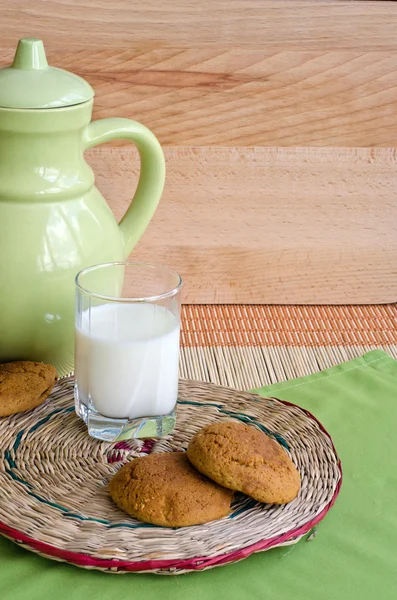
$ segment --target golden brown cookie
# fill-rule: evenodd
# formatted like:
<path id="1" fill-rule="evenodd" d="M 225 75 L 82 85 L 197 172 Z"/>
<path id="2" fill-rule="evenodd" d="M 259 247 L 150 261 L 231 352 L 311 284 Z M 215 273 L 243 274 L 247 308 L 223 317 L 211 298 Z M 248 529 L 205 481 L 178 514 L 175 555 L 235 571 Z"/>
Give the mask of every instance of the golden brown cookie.
<path id="1" fill-rule="evenodd" d="M 294 464 L 279 443 L 254 427 L 235 422 L 217 422 L 202 428 L 193 438 L 189 444 L 187 454 L 190 461 L 199 471 L 219 484 L 230 489 L 242 492 L 261 502 L 275 504 L 282 504 L 292 501 L 298 494 L 300 487 L 300 476 Z"/>
<path id="2" fill-rule="evenodd" d="M 43 403 L 49 395 L 57 377 L 56 369 L 51 365 L 41 363 L 26 361 L 19 361 L 0 364 L 0 417 L 7 416 L 32 409 Z"/>
<path id="3" fill-rule="evenodd" d="M 123 466 L 110 481 L 109 487 L 110 495 L 117 506 L 133 517 L 142 521 L 160 526 L 175 527 L 187 526 L 205 523 L 226 516 L 229 511 L 233 493 L 211 481 L 193 468 L 188 459 L 185 452 L 167 452 L 138 458 Z"/>

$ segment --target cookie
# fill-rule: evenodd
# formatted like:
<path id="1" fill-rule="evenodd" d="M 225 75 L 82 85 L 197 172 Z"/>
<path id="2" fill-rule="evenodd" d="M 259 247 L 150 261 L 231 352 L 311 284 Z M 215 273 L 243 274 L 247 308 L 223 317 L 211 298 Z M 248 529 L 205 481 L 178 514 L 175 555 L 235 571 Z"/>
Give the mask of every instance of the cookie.
<path id="1" fill-rule="evenodd" d="M 53 366 L 41 363 L 26 361 L 19 361 L 0 364 L 0 417 L 7 416 L 32 409 L 43 403 L 47 398 L 57 378 L 57 374 L 56 370 Z"/>
<path id="2" fill-rule="evenodd" d="M 204 427 L 192 438 L 187 450 L 187 455 L 190 461 L 199 471 L 219 484 L 230 489 L 242 492 L 261 502 L 273 504 L 282 504 L 292 501 L 298 494 L 300 487 L 300 476 L 295 466 L 281 445 L 273 439 L 254 427 L 235 422 L 217 422 Z"/>
<path id="3" fill-rule="evenodd" d="M 118 507 L 136 519 L 156 525 L 171 527 L 179 527 L 200 524 L 218 519 L 228 514 L 233 495 L 231 491 L 221 487 L 198 472 L 190 463 L 185 452 L 167 452 L 137 458 L 122 467 L 112 479 L 109 484 L 110 495 Z"/>

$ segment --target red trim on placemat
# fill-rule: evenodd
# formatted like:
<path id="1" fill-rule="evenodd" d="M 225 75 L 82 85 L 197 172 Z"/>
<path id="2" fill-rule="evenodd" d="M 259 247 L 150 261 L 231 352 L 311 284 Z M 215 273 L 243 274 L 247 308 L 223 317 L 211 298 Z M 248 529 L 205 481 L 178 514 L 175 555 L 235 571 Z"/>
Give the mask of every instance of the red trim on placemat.
<path id="1" fill-rule="evenodd" d="M 314 526 L 322 520 L 334 504 L 340 491 L 343 477 L 341 462 L 338 457 L 338 467 L 341 474 L 333 496 L 329 504 L 313 519 L 298 528 L 289 531 L 281 535 L 257 542 L 244 548 L 214 557 L 197 557 L 189 559 L 136 561 L 132 562 L 113 559 L 97 559 L 84 554 L 63 550 L 46 543 L 38 541 L 0 522 L 0 533 L 4 535 L 17 543 L 26 545 L 27 549 L 83 567 L 110 569 L 129 572 L 159 570 L 193 570 L 198 571 L 212 566 L 225 564 L 246 558 L 255 552 L 266 550 L 308 533 Z M 336 455 L 336 450 L 331 437 L 319 420 L 309 411 L 287 401 L 276 398 L 281 403 L 298 408 L 314 420 L 329 439 Z"/>
<path id="2" fill-rule="evenodd" d="M 309 532 L 327 513 L 333 505 L 339 492 L 341 485 L 341 479 L 337 485 L 333 499 L 316 518 L 301 527 L 276 537 L 261 541 L 241 549 L 215 557 L 197 557 L 192 559 L 174 560 L 156 560 L 129 562 L 112 559 L 95 559 L 87 555 L 61 550 L 43 542 L 39 542 L 0 522 L 0 532 L 18 543 L 26 544 L 30 549 L 80 566 L 113 569 L 132 572 L 158 569 L 171 570 L 185 569 L 194 570 L 201 570 L 210 566 L 220 565 L 245 558 L 257 551 L 266 550 Z"/>

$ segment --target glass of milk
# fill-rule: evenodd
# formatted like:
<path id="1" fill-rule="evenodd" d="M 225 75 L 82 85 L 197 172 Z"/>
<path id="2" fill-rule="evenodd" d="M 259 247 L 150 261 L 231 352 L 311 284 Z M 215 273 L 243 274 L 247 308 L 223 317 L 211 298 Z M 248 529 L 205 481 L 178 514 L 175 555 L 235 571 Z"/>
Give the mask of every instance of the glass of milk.
<path id="1" fill-rule="evenodd" d="M 75 406 L 77 415 L 85 421 L 90 436 L 107 441 L 118 441 L 133 438 L 161 437 L 171 432 L 175 425 L 175 411 L 178 389 L 181 277 L 175 272 L 165 267 L 142 263 L 119 262 L 88 267 L 76 276 Z"/>

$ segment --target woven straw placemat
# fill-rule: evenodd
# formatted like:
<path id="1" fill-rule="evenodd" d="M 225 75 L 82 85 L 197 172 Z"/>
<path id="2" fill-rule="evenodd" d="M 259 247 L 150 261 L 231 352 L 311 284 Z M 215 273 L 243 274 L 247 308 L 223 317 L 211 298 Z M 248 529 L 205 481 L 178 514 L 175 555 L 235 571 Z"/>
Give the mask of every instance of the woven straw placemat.
<path id="1" fill-rule="evenodd" d="M 187 305 L 183 307 L 182 322 L 181 377 L 195 379 L 246 390 L 314 373 L 360 356 L 372 349 L 381 348 L 397 359 L 397 304 L 382 305 L 340 306 L 280 306 L 258 305 Z"/>
<path id="2" fill-rule="evenodd" d="M 0 420 L 0 532 L 27 548 L 45 556 L 73 563 L 82 567 L 120 573 L 131 571 L 173 574 L 205 569 L 242 559 L 254 552 L 296 542 L 323 518 L 334 502 L 341 486 L 341 466 L 329 436 L 315 418 L 303 409 L 276 399 L 264 399 L 254 395 L 203 383 L 182 381 L 177 412 L 177 426 L 173 435 L 160 440 L 123 442 L 113 445 L 89 438 L 83 423 L 75 416 L 73 401 L 73 381 L 69 378 L 59 382 L 47 402 L 33 411 Z M 124 462 L 145 453 L 185 449 L 193 434 L 201 427 L 213 421 L 236 419 L 264 430 L 286 448 L 300 472 L 302 484 L 298 498 L 284 506 L 264 505 L 242 495 L 236 497 L 229 516 L 204 525 L 174 529 L 143 524 L 127 516 L 112 503 L 107 488 L 108 480 Z"/>

